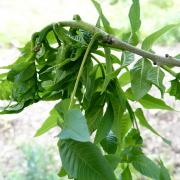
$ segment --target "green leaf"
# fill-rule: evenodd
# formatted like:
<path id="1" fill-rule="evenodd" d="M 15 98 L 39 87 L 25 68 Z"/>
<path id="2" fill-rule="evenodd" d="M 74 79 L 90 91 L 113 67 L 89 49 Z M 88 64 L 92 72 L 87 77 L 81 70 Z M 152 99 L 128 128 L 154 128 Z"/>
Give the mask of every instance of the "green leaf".
<path id="1" fill-rule="evenodd" d="M 106 90 L 106 89 L 111 79 L 114 78 L 113 73 L 112 75 L 113 68 L 112 64 L 113 64 L 111 60 L 111 55 L 110 57 L 111 52 L 110 48 L 104 48 L 105 52 L 106 62 L 106 72 L 105 79 L 103 85 L 101 94 L 102 93 Z"/>
<path id="2" fill-rule="evenodd" d="M 63 177 L 67 175 L 67 174 L 63 167 L 62 166 L 58 174 L 59 177 Z"/>
<path id="3" fill-rule="evenodd" d="M 83 115 L 80 110 L 74 109 L 69 109 L 64 115 L 64 127 L 61 132 L 59 136 L 61 140 L 67 139 L 71 139 L 76 140 L 81 142 L 85 142 L 90 141 L 90 136 L 88 128 L 85 117 Z"/>
<path id="4" fill-rule="evenodd" d="M 139 102 L 144 108 L 149 109 L 157 109 L 168 110 L 172 110 L 174 109 L 169 106 L 161 99 L 156 98 L 148 94 L 146 95 L 139 100 Z M 129 99 L 133 101 L 135 101 L 135 98 L 132 93 L 132 90 L 130 88 L 126 91 L 126 95 L 128 98 Z"/>
<path id="5" fill-rule="evenodd" d="M 41 135 L 45 133 L 51 129 L 58 125 L 61 127 L 63 126 L 63 119 L 64 115 L 67 111 L 69 107 L 70 99 L 64 99 L 62 100 L 54 106 L 54 108 L 50 111 L 50 115 L 49 116 L 44 122 L 42 125 L 37 131 L 35 135 L 36 137 Z M 78 106 L 77 105 L 73 105 L 73 108 L 78 108 Z"/>
<path id="6" fill-rule="evenodd" d="M 167 140 L 160 135 L 148 122 L 145 117 L 143 112 L 142 109 L 138 108 L 135 112 L 136 115 L 139 120 L 139 123 L 144 127 L 148 129 L 152 132 L 158 136 L 162 138 L 162 140 L 169 144 L 171 144 L 169 140 Z"/>
<path id="7" fill-rule="evenodd" d="M 111 49 L 106 47 L 107 48 L 104 48 L 106 59 L 106 73 L 108 74 L 112 72 L 113 70 L 112 62 L 110 54 L 111 54 Z"/>
<path id="8" fill-rule="evenodd" d="M 55 109 L 54 107 L 50 112 L 50 116 L 46 119 L 42 125 L 37 131 L 35 135 L 35 137 L 39 136 L 45 133 L 51 129 L 58 125 L 58 122 L 62 122 L 62 118 L 61 117 Z"/>
<path id="9" fill-rule="evenodd" d="M 132 176 L 129 168 L 128 165 L 123 171 L 121 175 L 121 180 L 132 180 Z"/>
<path id="10" fill-rule="evenodd" d="M 148 60 L 144 59 L 140 59 L 134 66 L 132 70 L 131 71 L 131 85 L 132 91 L 136 100 L 142 99 L 141 98 L 145 95 L 146 95 L 151 88 L 152 85 L 150 81 L 147 80 L 148 71 L 152 68 L 151 62 Z"/>
<path id="11" fill-rule="evenodd" d="M 114 180 L 116 179 L 112 169 L 110 165 L 107 160 L 103 156 L 98 148 L 93 144 L 89 142 L 79 142 L 71 140 L 68 140 L 64 141 L 59 141 L 58 144 L 59 149 L 63 167 L 68 174 L 70 176 L 79 180 L 97 180 L 101 179 L 106 180 Z"/>
<path id="12" fill-rule="evenodd" d="M 164 27 L 153 33 L 147 37 L 145 39 L 142 43 L 142 49 L 147 50 L 151 50 L 152 47 L 155 41 L 161 36 L 165 33 L 174 28 L 180 25 L 180 24 L 170 24 L 172 25 L 168 25 Z"/>
<path id="13" fill-rule="evenodd" d="M 165 91 L 165 88 L 163 84 L 163 80 L 165 75 L 163 71 L 161 70 L 159 66 L 157 67 L 153 67 L 148 71 L 147 78 L 151 83 L 158 87 L 161 92 L 162 98 Z"/>
<path id="14" fill-rule="evenodd" d="M 118 138 L 120 140 L 122 135 L 121 128 L 125 126 L 122 125 L 123 122 L 121 122 L 124 113 L 126 109 L 126 98 L 124 93 L 120 86 L 118 81 L 116 80 L 115 80 L 111 82 L 108 88 L 108 90 L 112 93 L 109 96 L 111 104 L 112 104 L 114 115 L 113 128 L 112 126 L 113 131 Z"/>
<path id="15" fill-rule="evenodd" d="M 120 64 L 121 66 L 121 62 L 119 58 L 113 54 L 110 54 L 110 55 L 112 62 L 113 63 Z M 105 57 L 106 57 L 104 52 L 100 50 L 96 50 L 94 53 L 100 56 Z"/>
<path id="16" fill-rule="evenodd" d="M 106 74 L 102 89 L 101 93 L 103 93 L 106 89 L 111 80 L 116 79 L 118 75 L 123 68 L 123 66 L 121 66 L 121 67 L 114 71 L 108 74 Z"/>
<path id="17" fill-rule="evenodd" d="M 180 100 L 180 80 L 176 78 L 177 79 L 172 80 L 171 83 L 170 91 L 169 92 L 170 96 L 174 96 L 177 100 Z"/>
<path id="18" fill-rule="evenodd" d="M 160 163 L 160 180 L 171 180 L 171 178 L 169 174 L 168 169 L 164 166 L 163 161 L 160 161 L 159 165 Z"/>
<path id="19" fill-rule="evenodd" d="M 130 43 L 136 45 L 138 42 L 138 38 L 136 33 L 139 29 L 141 25 L 140 14 L 140 7 L 139 0 L 132 0 L 133 3 L 130 8 L 129 13 L 129 18 L 131 26 L 132 31 L 130 39 Z"/>
<path id="20" fill-rule="evenodd" d="M 122 54 L 121 58 L 121 62 L 122 66 L 126 66 L 129 65 L 135 60 L 134 55 L 134 54 L 128 51 L 124 51 Z"/>
<path id="21" fill-rule="evenodd" d="M 116 152 L 117 148 L 117 137 L 111 132 L 101 141 L 101 145 L 103 148 L 103 150 L 109 154 L 114 154 Z"/>
<path id="22" fill-rule="evenodd" d="M 110 131 L 110 130 L 112 126 L 114 117 L 112 105 L 109 103 L 107 107 L 106 111 L 103 117 L 102 118 L 97 130 L 94 142 L 97 143 L 98 143 L 107 136 Z"/>
<path id="23" fill-rule="evenodd" d="M 115 154 L 106 154 L 108 155 L 104 155 L 104 156 L 110 164 L 113 169 L 115 170 L 120 162 L 120 160 L 119 155 Z"/>
<path id="24" fill-rule="evenodd" d="M 132 146 L 142 146 L 143 140 L 141 136 L 140 135 L 139 131 L 137 129 L 133 128 L 132 128 L 124 138 L 125 147 Z"/>
<path id="25" fill-rule="evenodd" d="M 94 0 L 92 0 L 93 3 L 95 7 L 98 12 L 104 27 L 105 31 L 108 33 L 112 34 L 113 31 L 108 20 L 107 19 L 104 15 L 100 4 L 96 1 Z"/>
<path id="26" fill-rule="evenodd" d="M 19 81 L 23 82 L 33 77 L 35 73 L 35 66 L 34 62 L 20 62 L 22 63 L 15 64 L 12 69 L 8 72 L 7 79 L 11 81 Z"/>
<path id="27" fill-rule="evenodd" d="M 22 103 L 19 103 L 6 107 L 1 110 L 3 111 L 0 111 L 0 114 L 12 114 L 21 112 L 24 108 L 25 106 L 24 102 L 20 102 Z M 29 105 L 28 103 L 26 106 Z"/>
<path id="28" fill-rule="evenodd" d="M 90 132 L 92 132 L 97 129 L 102 118 L 103 114 L 103 109 L 105 101 L 105 95 L 98 92 L 97 92 L 95 93 L 94 93 L 90 102 L 89 104 L 88 102 L 88 107 L 85 112 L 85 116 L 87 120 L 88 125 Z"/>
<path id="29" fill-rule="evenodd" d="M 136 156 L 143 155 L 143 153 L 140 147 L 138 146 L 128 146 L 130 147 L 123 148 L 121 152 L 120 151 L 120 156 L 119 156 L 121 164 L 122 163 L 132 163 L 132 162 Z"/>
<path id="30" fill-rule="evenodd" d="M 126 71 L 126 72 L 122 74 L 119 78 L 119 82 L 121 86 L 121 87 L 125 86 L 131 82 L 130 72 L 128 71 Z"/>
<path id="31" fill-rule="evenodd" d="M 64 118 L 64 114 L 68 111 L 69 107 L 70 99 L 68 98 L 66 99 L 64 99 L 60 101 L 60 102 L 56 104 L 54 108 L 55 108 L 58 113 Z M 79 105 L 74 104 L 72 107 L 74 109 L 79 109 Z"/>
<path id="32" fill-rule="evenodd" d="M 13 89 L 12 82 L 5 80 L 1 81 L 0 82 L 0 100 L 11 100 L 12 92 Z"/>
<path id="33" fill-rule="evenodd" d="M 156 109 L 169 110 L 173 110 L 173 108 L 172 108 L 166 104 L 163 100 L 156 98 L 148 94 L 141 99 L 139 101 L 142 106 L 147 109 Z"/>
<path id="34" fill-rule="evenodd" d="M 139 0 L 132 0 L 133 3 L 130 8 L 129 13 L 129 18 L 132 30 L 132 32 L 137 32 L 139 29 L 141 25 L 140 14 L 140 7 Z"/>
<path id="35" fill-rule="evenodd" d="M 139 172 L 143 175 L 156 180 L 159 180 L 160 172 L 160 168 L 150 159 L 144 155 L 138 155 L 134 157 L 132 163 L 133 167 Z"/>

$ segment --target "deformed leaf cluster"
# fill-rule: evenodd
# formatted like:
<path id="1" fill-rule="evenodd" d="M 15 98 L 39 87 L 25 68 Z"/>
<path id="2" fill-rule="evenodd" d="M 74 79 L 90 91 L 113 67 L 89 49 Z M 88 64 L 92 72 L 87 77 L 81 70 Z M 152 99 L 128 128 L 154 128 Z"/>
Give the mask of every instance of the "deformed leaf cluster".
<path id="1" fill-rule="evenodd" d="M 79 180 L 112 180 L 117 178 L 114 172 L 118 166 L 121 170 L 121 179 L 126 180 L 132 179 L 135 170 L 150 178 L 159 180 L 164 179 L 171 179 L 161 160 L 156 164 L 143 153 L 143 140 L 140 134 L 139 125 L 144 127 L 163 139 L 167 143 L 171 143 L 163 137 L 150 125 L 145 116 L 142 109 L 150 109 L 173 110 L 162 100 L 148 94 L 153 84 L 160 90 L 162 98 L 166 89 L 163 84 L 163 80 L 165 76 L 163 69 L 159 66 L 155 66 L 147 59 L 140 59 L 135 62 L 133 66 L 129 66 L 135 61 L 134 54 L 126 51 L 122 51 L 122 57 L 114 56 L 110 47 L 104 46 L 97 39 L 93 39 L 93 34 L 80 28 L 63 28 L 60 23 L 50 25 L 38 32 L 34 33 L 31 41 L 26 44 L 24 48 L 20 49 L 21 55 L 16 62 L 3 68 L 9 71 L 0 75 L 0 99 L 10 101 L 9 105 L 0 112 L 1 114 L 18 113 L 28 106 L 39 101 L 45 101 L 60 100 L 50 112 L 49 116 L 35 134 L 35 136 L 40 136 L 55 126 L 59 127 L 61 131 L 58 136 L 58 147 L 62 163 L 62 167 L 59 173 L 59 177 L 66 176 Z M 129 35 L 127 41 L 135 46 L 139 43 L 138 32 L 141 24 L 140 15 L 140 5 L 138 0 L 133 0 L 129 15 L 130 23 L 132 31 Z M 99 14 L 99 19 L 96 26 L 103 29 L 107 32 L 114 34 L 113 29 L 104 14 L 99 3 L 94 0 L 92 0 Z M 164 33 L 178 25 L 170 25 L 152 34 L 145 39 L 142 44 L 142 49 L 151 50 L 153 43 Z M 179 73 L 174 80 L 171 81 L 171 87 L 168 92 L 171 95 L 176 97 L 176 99 L 180 99 L 179 89 L 180 83 Z M 132 106 L 133 102 L 138 103 L 142 108 L 137 109 Z M 80 16 L 75 16 L 74 21 L 81 21 Z M 81 69 L 80 79 L 77 78 L 79 73 Z M 89 55 L 84 59 L 86 52 Z M 91 43 L 93 45 L 88 53 Z M 77 83 L 77 89 L 74 87 Z"/>

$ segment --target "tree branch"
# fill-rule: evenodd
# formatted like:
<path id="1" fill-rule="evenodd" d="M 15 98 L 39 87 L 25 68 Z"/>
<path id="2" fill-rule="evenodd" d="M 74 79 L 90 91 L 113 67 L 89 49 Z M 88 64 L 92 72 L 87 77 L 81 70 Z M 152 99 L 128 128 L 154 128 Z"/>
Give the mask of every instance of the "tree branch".
<path id="1" fill-rule="evenodd" d="M 83 21 L 63 21 L 58 23 L 59 24 L 62 26 L 67 27 L 78 28 L 83 29 L 87 31 L 93 33 L 91 34 L 100 33 L 101 35 L 99 42 L 103 45 L 104 45 L 118 49 L 125 50 L 133 53 L 145 58 L 147 58 L 154 62 L 156 64 L 161 66 L 162 65 L 167 65 L 180 67 L 180 59 L 177 59 L 170 56 L 166 57 L 160 56 L 136 47 L 129 44 L 117 38 L 90 24 Z"/>

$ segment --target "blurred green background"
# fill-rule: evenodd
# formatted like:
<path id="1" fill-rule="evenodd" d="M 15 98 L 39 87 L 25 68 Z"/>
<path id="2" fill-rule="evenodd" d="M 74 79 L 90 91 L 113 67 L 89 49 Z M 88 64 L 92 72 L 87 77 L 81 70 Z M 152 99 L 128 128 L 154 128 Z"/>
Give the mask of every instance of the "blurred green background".
<path id="1" fill-rule="evenodd" d="M 47 115 L 53 103 L 48 104 L 41 104 L 33 108 L 29 108 L 19 115 L 4 116 L 0 116 L 0 180 L 55 180 L 59 179 L 57 175 L 60 168 L 60 165 L 58 153 L 56 145 L 57 141 L 54 137 L 58 134 L 58 130 L 49 133 L 39 138 L 32 137 Z M 23 46 L 23 44 L 31 38 L 32 33 L 39 30 L 50 23 L 65 20 L 71 20 L 74 14 L 79 14 L 82 18 L 84 20 L 93 24 L 97 21 L 98 15 L 90 0 L 8 0 L 0 0 L 0 66 L 8 63 L 14 60 L 18 54 L 17 47 Z M 141 36 L 141 40 L 151 33 L 165 25 L 175 23 L 180 23 L 180 0 L 140 0 L 141 6 L 141 17 L 142 23 L 140 32 Z M 129 31 L 130 26 L 128 17 L 128 13 L 132 0 L 99 0 L 102 6 L 104 13 L 110 21 L 112 26 L 118 29 L 120 34 L 123 32 Z M 160 46 L 174 46 L 180 42 L 180 28 L 171 31 L 162 37 L 157 43 Z M 172 169 L 171 165 L 168 166 Z"/>

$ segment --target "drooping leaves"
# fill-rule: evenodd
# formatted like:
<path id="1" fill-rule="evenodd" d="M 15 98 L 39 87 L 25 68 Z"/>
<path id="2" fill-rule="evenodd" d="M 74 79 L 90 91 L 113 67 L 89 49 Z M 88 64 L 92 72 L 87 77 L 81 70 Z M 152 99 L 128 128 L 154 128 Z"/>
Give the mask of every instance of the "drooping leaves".
<path id="1" fill-rule="evenodd" d="M 70 100 L 79 71 L 88 45 L 92 38 L 93 34 L 86 29 L 82 21 L 83 26 L 78 27 L 74 26 L 67 29 L 61 26 L 61 23 L 51 24 L 33 35 L 31 42 L 27 43 L 25 47 L 21 49 L 21 57 L 13 64 L 2 68 L 10 71 L 0 75 L 0 100 L 8 100 L 13 103 L 8 105 L 5 110 L 0 112 L 0 114 L 11 113 L 17 113 L 21 111 L 26 107 L 41 100 L 49 101 L 54 100 L 61 100 L 50 112 L 50 114 L 35 135 L 38 137 L 57 125 L 61 128 L 58 145 L 62 162 L 62 168 L 59 175 L 80 180 L 115 180 L 114 171 L 120 162 L 123 170 L 121 175 L 124 180 L 132 179 L 131 171 L 133 167 L 143 175 L 155 179 L 171 179 L 167 171 L 162 162 L 157 165 L 143 154 L 143 141 L 137 126 L 134 125 L 137 116 L 141 125 L 147 128 L 167 142 L 147 121 L 141 109 L 134 111 L 127 99 L 135 101 L 147 109 L 158 109 L 173 110 L 162 99 L 158 99 L 148 94 L 152 85 L 155 85 L 164 95 L 165 89 L 163 84 L 164 74 L 160 67 L 153 66 L 148 59 L 138 60 L 132 69 L 130 65 L 135 59 L 133 53 L 123 50 L 121 58 L 111 53 L 115 50 L 111 47 L 111 40 L 114 44 L 112 36 L 105 36 L 110 38 L 107 44 L 104 44 L 104 40 L 100 39 L 96 41 L 90 52 L 86 62 L 83 67 L 83 71 L 78 83 L 76 92 L 73 98 L 73 105 L 69 107 Z M 129 16 L 131 28 L 131 32 L 126 33 L 126 38 L 122 37 L 124 41 L 134 46 L 138 44 L 139 40 L 138 35 L 141 23 L 140 16 L 140 7 L 139 0 L 132 0 L 132 5 L 129 12 Z M 142 47 L 144 49 L 150 51 L 154 42 L 163 34 L 178 25 L 169 25 L 152 34 L 144 40 Z M 106 32 L 112 34 L 114 30 L 104 15 L 99 3 L 94 0 L 92 0 L 99 14 L 99 18 L 96 27 L 101 28 L 101 21 Z M 169 94 L 179 99 L 179 76 L 178 73 L 176 79 L 171 82 L 171 86 Z M 81 23 L 81 19 L 77 14 L 73 21 Z M 90 135 L 95 135 L 94 143 L 90 142 Z M 124 89 L 130 86 L 131 82 L 131 88 L 124 93 Z M 121 75 L 121 70 L 127 69 L 125 73 Z M 103 47 L 105 51 L 100 50 L 99 47 Z M 101 56 L 96 59 L 96 55 Z M 114 70 L 117 64 L 118 68 Z"/>
<path id="2" fill-rule="evenodd" d="M 61 157 L 62 163 L 63 166 L 65 170 L 71 177 L 76 178 L 79 180 L 85 180 L 83 179 L 90 180 L 97 180 L 101 179 L 108 180 L 115 180 L 115 176 L 111 167 L 108 162 L 101 153 L 99 149 L 93 144 L 89 142 L 80 142 L 71 140 L 68 140 L 64 141 L 59 141 L 58 145 Z"/>

